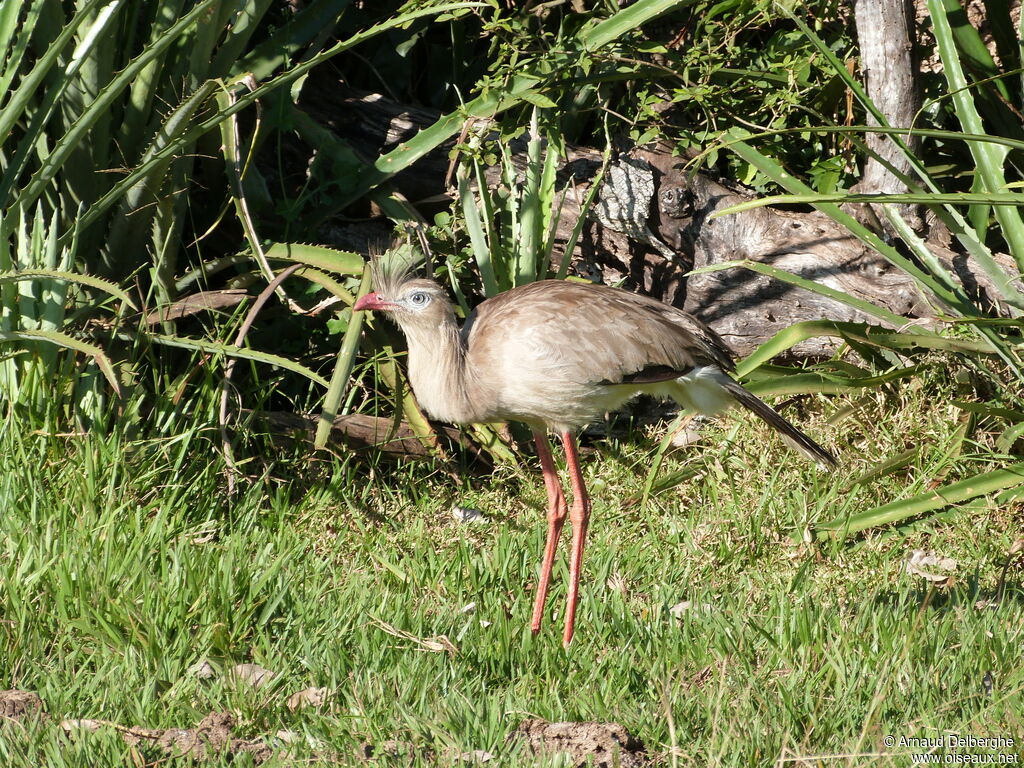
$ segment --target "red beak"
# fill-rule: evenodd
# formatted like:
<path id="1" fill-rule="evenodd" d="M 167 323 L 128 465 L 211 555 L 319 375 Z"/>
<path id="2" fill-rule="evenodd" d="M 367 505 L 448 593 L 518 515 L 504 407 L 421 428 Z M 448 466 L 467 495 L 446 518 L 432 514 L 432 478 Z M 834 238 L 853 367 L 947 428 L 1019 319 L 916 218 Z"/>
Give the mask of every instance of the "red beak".
<path id="1" fill-rule="evenodd" d="M 373 292 L 364 295 L 358 299 L 353 307 L 354 311 L 369 311 L 387 308 L 393 306 L 392 303 L 382 300 L 377 293 Z"/>

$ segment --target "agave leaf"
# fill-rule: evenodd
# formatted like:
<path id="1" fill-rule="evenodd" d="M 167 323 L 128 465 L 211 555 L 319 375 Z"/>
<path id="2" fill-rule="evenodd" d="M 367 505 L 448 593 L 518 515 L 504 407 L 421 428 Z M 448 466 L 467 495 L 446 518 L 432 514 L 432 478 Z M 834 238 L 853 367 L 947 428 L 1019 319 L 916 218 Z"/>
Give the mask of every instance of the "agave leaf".
<path id="1" fill-rule="evenodd" d="M 533 282 L 537 279 L 537 264 L 543 224 L 543 213 L 541 209 L 540 190 L 542 170 L 541 159 L 542 140 L 540 134 L 538 116 L 538 107 L 534 106 L 532 110 L 527 144 L 525 176 L 518 202 L 521 236 L 513 241 L 515 250 L 515 286 Z"/>
<path id="2" fill-rule="evenodd" d="M 940 0 L 926 0 L 932 19 L 934 34 L 957 118 L 966 131 L 979 134 L 986 133 L 982 118 L 978 112 L 967 80 L 962 68 L 946 9 Z M 989 144 L 971 143 L 969 147 L 987 191 L 998 193 L 1007 188 L 1003 168 L 1007 151 Z M 995 209 L 995 215 L 1019 268 L 1024 272 L 1024 223 L 1018 211 L 1012 208 L 1000 207 Z M 963 13 L 958 5 L 957 11 Z"/>
<path id="3" fill-rule="evenodd" d="M 460 131 L 467 120 L 473 118 L 486 119 L 522 102 L 543 88 L 543 76 L 527 72 L 512 76 L 500 89 L 487 89 L 459 110 L 444 116 L 376 160 L 373 169 L 361 178 L 358 187 L 353 188 L 340 204 L 347 204 L 359 198 L 367 191 L 410 165 Z M 679 5 L 681 0 L 641 0 L 580 34 L 580 39 L 587 50 L 595 51 L 645 22 Z"/>
<path id="4" fill-rule="evenodd" d="M 117 214 L 112 221 L 111 230 L 105 250 L 107 262 L 111 262 L 122 254 L 131 252 L 130 244 L 146 241 L 156 212 L 152 204 L 167 195 L 165 178 L 169 167 L 176 158 L 168 157 L 151 167 L 148 173 L 125 191 Z M 206 102 L 216 89 L 217 83 L 210 81 L 203 84 L 172 111 L 142 155 L 143 160 L 150 159 L 187 130 L 196 113 Z M 170 300 L 174 290 L 173 285 L 166 285 L 166 278 L 161 284 L 165 292 L 164 300 Z"/>
<path id="5" fill-rule="evenodd" d="M 216 77 L 224 77 L 230 73 L 236 75 L 250 71 L 257 80 L 267 77 L 275 67 L 273 63 L 265 74 L 254 67 L 246 67 L 248 63 L 259 59 L 259 53 L 267 42 L 282 48 L 276 37 L 285 31 L 289 32 L 288 39 L 292 44 L 288 52 L 292 54 L 312 37 L 304 35 L 299 37 L 296 29 L 301 17 L 314 7 L 319 7 L 324 3 L 312 3 L 293 16 L 289 23 L 273 31 L 269 40 L 257 47 L 251 52 L 254 56 L 242 56 L 252 36 L 256 31 L 271 5 L 272 0 L 248 0 L 241 3 L 226 30 L 223 41 L 219 45 L 210 66 L 210 73 Z M 348 5 L 348 0 L 335 0 L 334 7 Z M 324 26 L 328 26 L 338 15 L 333 13 Z"/>
<path id="6" fill-rule="evenodd" d="M 312 267 L 302 267 L 293 274 L 298 277 L 303 277 L 312 282 L 320 286 L 349 306 L 352 306 L 356 302 L 356 297 L 340 283 L 328 274 Z"/>
<path id="7" fill-rule="evenodd" d="M 518 465 L 519 459 L 516 453 L 502 439 L 498 430 L 501 425 L 497 424 L 474 424 L 469 426 L 475 438 L 476 443 L 485 449 L 495 462 L 510 465 Z"/>
<path id="8" fill-rule="evenodd" d="M 21 4 L 14 2 L 0 3 L 0 67 L 0 106 L 6 108 L 5 97 L 20 67 L 34 30 L 44 9 L 46 0 L 31 0 L 31 2 Z M 24 7 L 25 17 L 22 23 L 18 24 L 18 15 Z M 17 33 L 13 47 L 11 45 L 12 34 Z"/>
<path id="9" fill-rule="evenodd" d="M 143 140 L 153 114 L 153 105 L 156 99 L 165 97 L 160 91 L 160 83 L 171 78 L 162 77 L 167 50 L 148 60 L 131 83 L 125 104 L 123 121 L 117 132 L 117 143 L 126 158 L 134 160 L 143 155 Z M 161 0 L 155 7 L 152 16 L 148 21 L 148 44 L 167 34 L 170 27 L 180 14 L 185 0 Z"/>
<path id="10" fill-rule="evenodd" d="M 924 127 L 904 127 L 884 125 L 851 124 L 839 125 L 801 126 L 797 128 L 784 128 L 762 131 L 752 131 L 744 136 L 746 141 L 796 134 L 836 134 L 855 140 L 860 134 L 877 133 L 897 137 L 913 135 L 925 138 L 933 138 L 945 142 L 975 142 L 991 144 L 1017 150 L 1024 149 L 1024 141 L 1005 136 L 993 134 L 978 134 L 967 132 Z M 708 154 L 714 148 L 710 147 L 694 157 L 689 163 L 699 162 L 700 158 Z M 926 185 L 932 192 L 939 193 L 939 188 Z M 912 190 L 920 191 L 920 186 L 911 186 Z M 854 78 L 849 82 L 858 83 Z"/>
<path id="11" fill-rule="evenodd" d="M 505 267 L 499 274 L 499 284 L 508 279 L 508 287 L 514 286 L 519 278 L 518 253 L 516 247 L 522 237 L 521 208 L 518 204 L 518 198 L 515 192 L 519 187 L 518 180 L 518 169 L 513 160 L 511 150 L 506 144 L 500 147 L 501 153 L 501 176 L 503 187 L 510 192 L 504 195 L 500 193 L 494 196 L 495 207 L 498 213 L 496 241 L 492 241 L 492 250 L 500 256 Z"/>
<path id="12" fill-rule="evenodd" d="M 996 50 L 1003 67 L 1007 71 L 1019 69 L 1021 62 L 1019 43 L 1014 24 L 1011 17 L 1009 0 L 988 0 L 984 3 L 990 30 L 996 44 Z"/>
<path id="13" fill-rule="evenodd" d="M 16 247 L 18 256 L 17 263 L 23 265 L 44 266 L 38 257 L 42 250 L 41 222 L 42 210 L 40 206 L 36 211 L 36 221 L 30 237 L 24 210 L 19 213 L 17 227 Z M 18 297 L 16 310 L 22 326 L 31 329 L 37 328 L 38 318 L 35 284 L 21 283 L 16 286 Z"/>
<path id="14" fill-rule="evenodd" d="M 68 284 L 63 281 L 39 280 L 40 313 L 38 319 L 39 329 L 56 331 L 64 326 Z M 44 227 L 40 234 L 44 241 L 42 254 L 45 267 L 51 269 L 67 265 L 60 263 L 61 256 L 57 249 L 56 237 L 58 225 L 59 211 L 53 210 L 49 227 Z M 56 361 L 56 348 L 47 347 L 42 357 L 45 370 L 51 370 Z M 42 206 L 37 208 L 37 226 L 42 226 Z M 67 258 L 69 255 L 66 251 L 62 254 Z"/>
<path id="15" fill-rule="evenodd" d="M 65 49 L 79 28 L 100 5 L 108 0 L 89 0 L 64 26 L 57 38 L 52 41 L 44 54 L 40 56 L 29 73 L 21 81 L 18 87 L 4 105 L 4 109 L 0 110 L 0 136 L 9 136 L 15 124 L 23 117 L 26 110 L 38 96 L 45 80 L 54 66 L 58 64 Z M 17 3 L 4 3 L 3 5 L 16 7 Z"/>
<path id="16" fill-rule="evenodd" d="M 791 369 L 772 366 L 762 366 L 743 383 L 746 388 L 759 396 L 767 395 L 826 394 L 839 394 L 877 386 L 916 376 L 923 370 L 923 366 L 911 365 L 874 376 L 845 376 L 821 372 L 805 372 L 793 373 Z"/>
<path id="17" fill-rule="evenodd" d="M 934 193 L 921 191 L 904 193 L 830 193 L 784 194 L 761 197 L 735 204 L 714 213 L 714 218 L 752 209 L 774 205 L 790 205 L 824 203 L 890 203 L 894 204 L 905 203 L 932 205 L 939 203 L 946 203 L 962 205 L 982 204 L 996 206 L 1024 206 L 1024 194 L 1017 192 L 980 192 Z"/>
<path id="18" fill-rule="evenodd" d="M 846 492 L 858 485 L 863 485 L 900 470 L 912 464 L 920 453 L 920 447 L 914 447 L 887 458 L 877 463 L 859 475 L 847 484 Z"/>
<path id="19" fill-rule="evenodd" d="M 255 150 L 255 141 L 249 145 L 250 156 L 242 160 L 237 116 L 233 115 L 219 125 L 222 153 L 225 160 L 230 190 L 230 197 L 238 220 L 251 251 L 264 278 L 268 284 L 274 284 L 276 294 L 283 303 L 293 309 L 298 308 L 290 299 L 281 281 L 277 280 L 267 258 L 250 212 L 245 192 L 245 176 L 251 155 Z M 215 98 L 220 112 L 226 112 L 235 100 L 235 84 L 222 84 Z"/>
<path id="20" fill-rule="evenodd" d="M 818 203 L 816 207 L 849 230 L 860 239 L 883 255 L 888 260 L 915 279 L 925 288 L 961 314 L 971 316 L 978 314 L 967 296 L 949 289 L 881 239 L 877 234 L 832 203 Z M 786 172 L 778 163 L 762 154 L 738 137 L 728 145 L 730 149 L 781 186 L 796 194 L 812 195 L 814 191 Z"/>
<path id="21" fill-rule="evenodd" d="M 975 414 L 1012 422 L 1024 422 L 1024 412 L 987 403 L 969 402 L 951 399 L 950 404 L 962 410 Z"/>
<path id="22" fill-rule="evenodd" d="M 925 243 L 903 219 L 895 209 L 886 207 L 885 212 L 887 219 L 924 266 L 940 280 L 952 283 L 951 288 L 956 294 L 960 292 L 952 275 L 947 272 Z M 976 333 L 986 340 L 994 351 L 1002 358 L 1018 377 L 1022 376 L 1018 358 L 1013 352 L 1009 342 L 990 328 L 976 325 L 974 329 Z"/>
<path id="23" fill-rule="evenodd" d="M 15 185 L 31 161 L 41 134 L 60 103 L 63 95 L 75 80 L 77 74 L 100 39 L 104 28 L 123 4 L 125 0 L 116 0 L 101 10 L 93 22 L 84 39 L 76 47 L 63 71 L 38 92 L 23 93 L 27 82 L 33 81 L 37 70 L 43 65 L 48 72 L 56 61 L 50 59 L 52 52 L 54 57 L 62 53 L 72 33 L 76 32 L 83 23 L 90 20 L 99 4 L 94 1 L 75 14 L 15 93 L 9 106 L 0 112 L 0 136 L 6 138 L 22 110 L 29 114 L 28 103 L 34 96 L 40 102 L 31 110 L 27 128 L 19 141 L 13 157 L 8 163 L 0 183 L 0 202 L 6 206 L 13 192 L 14 200 L 9 207 L 14 208 L 22 196 L 15 191 Z M 21 203 L 27 211 L 35 202 L 34 198 Z M 0 234 L 9 235 L 13 229 L 4 229 Z"/>
<path id="24" fill-rule="evenodd" d="M 225 120 L 276 90 L 296 81 L 316 66 L 331 58 L 391 29 L 407 24 L 416 19 L 457 10 L 487 7 L 485 2 L 468 1 L 449 3 L 409 11 L 368 28 L 305 60 L 258 87 L 238 97 L 229 108 L 220 110 L 213 116 L 196 124 L 151 158 L 141 162 L 99 199 L 92 203 L 80 219 L 80 227 L 90 225 L 106 212 L 120 197 L 125 189 L 132 186 L 145 176 L 153 166 L 176 154 L 203 135 L 216 128 Z M 168 31 L 168 44 L 176 34 L 216 0 L 203 0 L 191 12 Z M 46 163 L 32 180 L 48 181 L 53 172 L 52 163 Z M 373 188 L 382 178 L 364 188 Z M 406 147 L 408 143 L 399 146 L 396 152 Z M 38 194 L 38 189 L 33 188 L 33 193 Z M 410 163 L 417 158 L 408 158 Z M 61 238 L 62 245 L 67 235 Z"/>
<path id="25" fill-rule="evenodd" d="M 933 193 L 940 193 L 922 159 L 910 150 L 900 137 L 902 132 L 909 132 L 908 128 L 892 128 L 884 116 L 864 91 L 861 85 L 827 43 L 818 36 L 803 20 L 784 4 L 779 3 L 775 6 L 796 24 L 829 63 L 835 73 L 877 122 L 880 127 L 871 129 L 889 133 L 925 186 Z M 949 226 L 950 230 L 977 260 L 988 276 L 1004 293 L 1003 299 L 1012 304 L 1024 302 L 1024 299 L 993 259 L 985 244 L 973 233 L 970 226 L 952 204 L 933 208 Z M 964 124 L 966 132 L 961 138 L 969 138 L 969 142 L 972 147 L 976 144 L 1001 144 L 1007 146 L 1014 146 L 1019 143 L 1005 138 L 987 135 L 984 130 L 975 130 Z M 918 186 L 914 179 L 903 179 L 910 189 L 914 189 Z M 931 135 L 931 129 L 915 129 L 913 133 L 923 135 Z M 988 192 L 1001 192 L 1001 188 L 988 186 Z M 830 130 L 841 132 L 843 128 L 833 126 Z M 833 216 L 840 223 L 846 223 Z M 977 122 L 974 127 L 981 128 Z"/>
<path id="26" fill-rule="evenodd" d="M 0 342 L 11 342 L 40 341 L 86 354 L 91 356 L 110 384 L 112 389 L 120 396 L 120 388 L 111 361 L 101 348 L 93 344 L 76 339 L 62 332 L 53 330 L 21 330 L 17 331 L 6 331 L 0 332 Z"/>
<path id="27" fill-rule="evenodd" d="M 116 297 L 133 309 L 137 309 L 128 294 L 112 282 L 91 276 L 54 269 L 30 269 L 13 272 L 0 272 L 0 284 L 12 283 L 43 278 L 79 284 L 98 289 Z"/>
<path id="28" fill-rule="evenodd" d="M 444 453 L 436 434 L 428 419 L 419 406 L 411 389 L 407 386 L 397 364 L 393 349 L 390 345 L 383 345 L 383 350 L 387 359 L 378 364 L 378 373 L 395 396 L 399 406 L 396 410 L 396 425 L 400 416 L 404 418 L 422 444 L 444 459 Z"/>
<path id="29" fill-rule="evenodd" d="M 16 287 L 9 281 L 0 281 L 0 331 L 9 331 L 15 326 L 18 312 L 17 295 Z M 13 270 L 14 262 L 11 257 L 11 243 L 9 238 L 0 237 L 0 272 L 9 273 Z"/>
<path id="30" fill-rule="evenodd" d="M 657 479 L 665 457 L 671 447 L 675 435 L 693 418 L 692 414 L 685 412 L 680 412 L 670 424 L 651 459 L 640 495 L 636 502 L 641 508 L 645 506 L 650 497 L 656 493 Z"/>
<path id="31" fill-rule="evenodd" d="M 902 217 L 896 208 L 887 205 L 882 207 L 886 218 L 904 242 L 913 252 L 924 267 L 934 276 L 955 291 L 959 291 L 958 281 L 943 265 L 923 240 Z M 1013 358 L 1009 350 L 1009 346 L 1002 337 L 978 325 L 974 330 L 989 342 L 993 349 L 999 352 L 1004 359 L 1014 367 Z M 1024 308 L 1024 304 L 1019 301 L 1020 295 L 1010 281 L 1008 276 L 997 267 L 1002 278 L 1007 287 L 1001 290 L 1007 302 L 1012 305 L 1016 302 L 1020 305 L 1017 309 Z"/>
<path id="32" fill-rule="evenodd" d="M 580 37 L 586 50 L 595 51 L 662 14 L 676 7 L 684 4 L 683 0 L 641 0 L 621 10 L 582 33 Z M 685 0 L 686 5 L 692 4 L 693 0 Z"/>
<path id="33" fill-rule="evenodd" d="M 996 439 L 996 449 L 1001 452 L 1005 453 L 1009 453 L 1015 444 L 1024 434 L 1024 421 L 1021 421 L 1006 428 Z"/>
<path id="34" fill-rule="evenodd" d="M 287 23 L 274 30 L 268 37 L 239 59 L 246 42 L 255 30 L 255 26 L 265 13 L 270 0 L 258 0 L 249 3 L 229 32 L 214 61 L 214 67 L 218 74 L 225 74 L 228 66 L 234 76 L 251 73 L 258 82 L 267 78 L 277 70 L 296 58 L 306 46 L 326 29 L 332 29 L 350 4 L 351 0 L 317 0 L 307 4 L 297 13 L 293 14 Z"/>
<path id="35" fill-rule="evenodd" d="M 559 162 L 565 154 L 564 139 L 553 130 L 545 130 L 546 144 L 539 188 L 541 210 L 543 217 L 541 232 L 543 239 L 538 275 L 543 279 L 548 276 L 558 226 L 561 216 L 564 198 L 569 186 L 569 181 L 558 195 L 556 185 Z"/>
<path id="36" fill-rule="evenodd" d="M 648 492 L 648 496 L 656 496 L 681 484 L 701 475 L 703 468 L 699 465 L 684 468 L 664 474 L 651 485 Z"/>
<path id="37" fill-rule="evenodd" d="M 477 189 L 482 203 L 478 205 L 473 193 L 468 170 L 465 163 L 459 165 L 456 176 L 457 190 L 474 259 L 482 279 L 485 297 L 492 297 L 500 292 L 491 256 L 490 239 L 484 231 L 484 222 L 489 220 L 481 217 L 481 208 L 484 208 L 484 217 L 488 215 L 491 204 L 488 188 L 478 184 Z M 474 159 L 473 164 L 479 163 Z"/>
<path id="38" fill-rule="evenodd" d="M 984 107 L 985 117 L 994 127 L 995 131 L 1004 135 L 1021 135 L 1020 119 L 1016 119 L 1006 105 L 1012 103 L 1012 96 L 980 33 L 970 22 L 959 0 L 940 0 L 944 8 L 946 20 L 950 27 L 956 46 L 956 53 L 966 65 L 975 81 L 972 85 L 976 91 L 978 100 Z M 994 21 L 990 15 L 989 22 Z"/>
<path id="39" fill-rule="evenodd" d="M 994 259 L 991 252 L 984 244 L 984 237 L 955 211 L 954 204 L 972 205 L 971 210 L 989 206 L 1024 206 L 1024 195 L 1010 192 L 996 193 L 985 192 L 957 193 L 944 193 L 917 191 L 903 194 L 884 193 L 819 193 L 772 195 L 742 202 L 715 212 L 713 218 L 771 205 L 870 203 L 880 204 L 914 203 L 927 205 L 937 213 L 950 230 L 975 258 L 981 268 L 998 289 L 1004 301 L 1017 309 L 1024 309 L 1024 297 L 1013 280 Z M 951 285 L 957 285 L 956 281 L 950 277 Z M 953 138 L 966 138 L 961 133 Z M 944 209 L 936 206 L 940 203 L 945 204 Z"/>
<path id="40" fill-rule="evenodd" d="M 201 0 L 190 12 L 169 28 L 166 35 L 156 40 L 103 87 L 66 133 L 57 140 L 50 153 L 45 156 L 29 182 L 16 196 L 11 207 L 24 210 L 33 205 L 63 167 L 70 156 L 82 143 L 96 122 L 108 114 L 116 100 L 148 63 L 177 41 L 181 33 L 198 20 L 218 0 Z M 136 178 L 131 173 L 92 206 L 84 216 L 82 226 L 90 223 L 118 199 L 124 190 L 132 186 L 156 164 L 171 156 L 194 139 L 189 131 L 149 159 L 149 163 L 143 163 L 138 167 L 146 170 Z M 0 114 L 0 135 L 7 135 L 2 126 L 3 118 Z M 0 227 L 0 235 L 8 233 L 8 229 Z M 96 208 L 102 201 L 106 201 L 101 208 Z M 111 196 L 115 189 L 117 195 Z"/>
<path id="41" fill-rule="evenodd" d="M 419 405 L 409 387 L 404 387 L 401 404 L 401 411 L 404 418 L 421 442 L 432 448 L 442 459 L 447 457 L 428 418 Z"/>
<path id="42" fill-rule="evenodd" d="M 365 159 L 358 154 L 349 143 L 327 128 L 319 124 L 301 109 L 294 109 L 291 95 L 278 90 L 267 95 L 268 113 L 287 113 L 292 126 L 304 142 L 317 150 L 310 173 L 325 164 L 329 165 L 326 175 L 330 178 L 343 178 L 349 181 L 360 178 L 367 167 Z M 295 226 L 295 231 L 315 231 L 340 209 L 332 205 L 318 205 L 311 211 L 305 213 Z"/>
<path id="43" fill-rule="evenodd" d="M 276 243 L 265 250 L 268 260 L 296 262 L 337 274 L 350 275 L 362 275 L 365 263 L 361 255 L 352 252 L 342 251 L 323 246 L 295 243 Z"/>
<path id="44" fill-rule="evenodd" d="M 587 221 L 591 210 L 596 200 L 612 157 L 612 144 L 607 131 L 607 121 L 605 125 L 606 144 L 602 159 L 602 165 L 594 177 L 580 208 L 579 215 L 570 234 L 563 251 L 563 258 L 557 274 L 558 279 L 564 279 L 568 273 L 573 251 Z"/>
<path id="45" fill-rule="evenodd" d="M 884 256 L 888 260 L 913 278 L 956 313 L 966 317 L 971 317 L 981 314 L 959 285 L 947 285 L 941 276 L 933 275 L 922 269 L 892 246 L 885 242 L 875 233 L 834 204 L 822 203 L 815 206 Z M 729 145 L 731 149 L 786 189 L 801 194 L 811 194 L 810 188 L 787 173 L 773 160 L 766 157 L 738 138 Z M 993 348 L 1018 376 L 1022 375 L 1015 357 L 1008 353 L 1005 342 L 996 334 L 983 326 L 975 326 L 976 332 L 991 342 Z"/>
<path id="46" fill-rule="evenodd" d="M 184 273 L 175 283 L 175 293 L 180 293 L 193 284 L 207 279 L 233 266 L 250 263 L 251 255 L 246 252 L 230 254 L 202 262 L 195 268 Z"/>

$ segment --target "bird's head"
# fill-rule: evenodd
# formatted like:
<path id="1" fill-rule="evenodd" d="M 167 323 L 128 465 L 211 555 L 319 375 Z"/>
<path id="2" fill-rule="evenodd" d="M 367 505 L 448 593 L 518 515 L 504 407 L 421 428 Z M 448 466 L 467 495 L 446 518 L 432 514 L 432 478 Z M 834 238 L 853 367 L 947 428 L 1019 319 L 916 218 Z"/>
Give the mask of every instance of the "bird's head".
<path id="1" fill-rule="evenodd" d="M 360 297 L 354 306 L 355 310 L 382 311 L 386 313 L 403 328 L 422 325 L 438 325 L 445 319 L 452 316 L 452 305 L 445 292 L 435 281 L 423 278 L 408 278 L 396 283 L 385 279 L 378 285 L 378 290 Z"/>

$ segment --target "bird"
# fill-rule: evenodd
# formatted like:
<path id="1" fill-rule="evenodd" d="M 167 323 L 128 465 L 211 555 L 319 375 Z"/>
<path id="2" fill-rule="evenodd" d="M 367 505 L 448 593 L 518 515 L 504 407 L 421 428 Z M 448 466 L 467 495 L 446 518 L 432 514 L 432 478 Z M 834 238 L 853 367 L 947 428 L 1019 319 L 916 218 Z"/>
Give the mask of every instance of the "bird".
<path id="1" fill-rule="evenodd" d="M 729 347 L 717 333 L 692 315 L 657 300 L 616 287 L 564 279 L 546 279 L 513 287 L 476 305 L 460 328 L 453 303 L 438 281 L 417 275 L 412 267 L 390 264 L 378 258 L 371 265 L 373 290 L 356 299 L 353 310 L 383 312 L 406 336 L 408 379 L 419 405 L 433 419 L 458 425 L 518 421 L 531 428 L 547 494 L 547 534 L 530 626 L 535 635 L 541 628 L 557 547 L 567 517 L 572 525 L 567 604 L 562 641 L 567 649 L 573 639 L 583 558 L 591 507 L 580 464 L 575 432 L 642 393 L 672 400 L 689 410 L 713 416 L 738 403 L 776 429 L 790 446 L 826 469 L 838 463 L 831 454 L 734 379 L 735 363 Z M 548 440 L 549 431 L 559 435 L 564 449 L 572 502 L 569 507 Z"/>

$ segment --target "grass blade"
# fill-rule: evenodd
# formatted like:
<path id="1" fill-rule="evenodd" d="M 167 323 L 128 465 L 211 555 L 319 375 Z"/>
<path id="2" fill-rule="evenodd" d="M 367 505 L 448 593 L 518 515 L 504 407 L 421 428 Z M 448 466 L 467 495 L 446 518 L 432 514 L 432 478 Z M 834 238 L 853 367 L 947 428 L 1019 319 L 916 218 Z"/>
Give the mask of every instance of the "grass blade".
<path id="1" fill-rule="evenodd" d="M 325 378 L 306 367 L 285 357 L 231 344 L 203 339 L 197 339 L 181 336 L 147 333 L 142 338 L 160 345 L 249 360 L 274 366 L 296 373 L 313 382 L 326 388 L 330 385 Z"/>
<path id="2" fill-rule="evenodd" d="M 941 0 L 926 0 L 931 15 L 936 43 L 958 120 L 967 132 L 985 134 L 985 126 L 974 102 L 969 83 L 964 75 L 947 12 Z M 1006 157 L 1006 151 L 989 144 L 971 143 L 969 147 L 987 192 L 1003 192 L 1006 188 L 1006 181 L 1003 171 L 1003 163 Z M 1024 272 L 1024 221 L 1016 209 L 1001 207 L 995 209 L 995 215 L 1019 268 Z M 957 12 L 963 13 L 957 4 Z"/>
<path id="3" fill-rule="evenodd" d="M 843 539 L 848 535 L 874 527 L 896 522 L 965 501 L 1019 486 L 1024 484 L 1024 461 L 1001 469 L 977 475 L 910 498 L 892 502 L 844 519 L 839 519 L 814 525 L 812 533 L 816 540 Z"/>
<path id="4" fill-rule="evenodd" d="M 900 332 L 884 327 L 861 323 L 822 320 L 800 322 L 778 332 L 737 365 L 737 375 L 744 377 L 800 342 L 818 336 L 833 336 L 847 340 L 893 350 L 904 351 L 919 349 L 930 349 L 968 354 L 993 353 L 987 343 L 956 339 L 950 339 L 937 335 Z"/>

